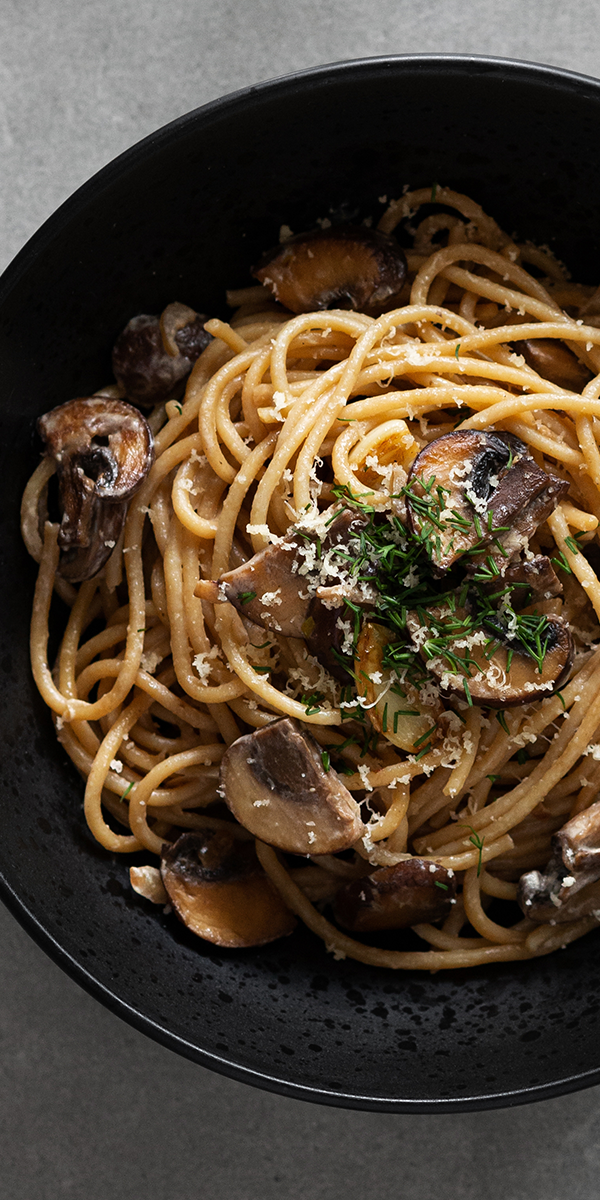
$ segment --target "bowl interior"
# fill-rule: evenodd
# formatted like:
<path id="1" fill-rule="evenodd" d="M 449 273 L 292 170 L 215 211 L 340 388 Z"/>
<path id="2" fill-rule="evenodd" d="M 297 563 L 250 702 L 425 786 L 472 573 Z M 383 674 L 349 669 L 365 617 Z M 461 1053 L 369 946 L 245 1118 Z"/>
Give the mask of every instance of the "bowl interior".
<path id="1" fill-rule="evenodd" d="M 17 528 L 19 496 L 36 458 L 34 420 L 42 411 L 110 380 L 110 349 L 118 331 L 135 312 L 156 312 L 176 298 L 212 315 L 224 313 L 224 289 L 249 284 L 248 269 L 286 224 L 297 232 L 334 213 L 378 218 L 383 197 L 435 181 L 469 193 L 509 231 L 550 246 L 581 281 L 600 280 L 597 197 L 600 193 L 600 160 L 591 152 L 600 135 L 600 84 L 566 73 L 496 60 L 431 58 L 366 61 L 329 68 L 254 88 L 189 115 L 135 147 L 88 183 L 38 233 L 0 281 L 1 507 L 5 630 L 0 722 L 5 740 L 0 871 L 4 898 L 41 944 L 84 985 L 117 1012 L 174 1049 L 238 1078 L 309 1099 L 368 1108 L 471 1108 L 518 1102 L 594 1083 L 600 1078 L 599 1006 L 600 942 L 596 934 L 551 958 L 460 974 L 392 974 L 332 958 L 306 930 L 260 951 L 221 953 L 130 893 L 126 862 L 97 848 L 82 822 L 82 783 L 61 750 L 29 675 L 27 642 L 34 569 L 21 546 Z"/>

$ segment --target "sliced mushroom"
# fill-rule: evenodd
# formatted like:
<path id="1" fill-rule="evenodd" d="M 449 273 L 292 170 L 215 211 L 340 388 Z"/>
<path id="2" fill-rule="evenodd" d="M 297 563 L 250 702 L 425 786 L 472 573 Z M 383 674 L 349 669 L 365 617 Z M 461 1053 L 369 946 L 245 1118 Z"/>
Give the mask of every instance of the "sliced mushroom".
<path id="1" fill-rule="evenodd" d="M 407 928 L 423 922 L 437 921 L 448 915 L 456 895 L 456 878 L 454 873 L 426 859 L 408 858 L 392 866 L 379 868 L 371 874 L 347 884 L 338 891 L 333 906 L 335 918 L 343 927 L 355 932 L 370 932 L 379 930 Z"/>
<path id="2" fill-rule="evenodd" d="M 486 592 L 496 593 L 506 588 L 511 589 L 511 604 L 516 608 L 522 608 L 528 604 L 553 598 L 562 594 L 563 586 L 556 574 L 548 557 L 543 555 L 538 555 L 531 558 L 509 563 L 500 576 L 485 587 Z"/>
<path id="3" fill-rule="evenodd" d="M 262 945 L 290 933 L 296 924 L 293 914 L 288 910 L 258 862 L 253 844 L 241 841 L 225 830 L 208 829 L 200 832 L 182 834 L 176 842 L 164 849 L 161 861 L 161 874 L 170 902 L 181 921 L 198 936 L 223 947 L 234 948 Z"/>
<path id="4" fill-rule="evenodd" d="M 351 659 L 352 649 L 344 650 L 346 641 L 352 637 L 353 625 L 353 614 L 348 614 L 349 619 L 344 617 L 343 610 L 337 607 L 328 607 L 316 594 L 310 602 L 306 619 L 302 627 L 308 650 L 329 673 L 340 682 L 347 685 L 352 682 L 352 676 L 341 661 L 343 657 Z"/>
<path id="5" fill-rule="evenodd" d="M 457 606 L 452 613 L 449 608 L 433 607 L 428 613 L 411 611 L 407 615 L 407 628 L 424 662 L 437 681 L 442 692 L 467 697 L 465 682 L 473 704 L 502 708 L 544 698 L 558 691 L 567 678 L 573 661 L 574 644 L 568 625 L 560 616 L 547 615 L 543 635 L 546 649 L 540 672 L 535 660 L 514 635 L 511 640 L 498 621 L 498 638 L 487 626 L 490 620 L 486 616 L 486 628 L 466 633 L 460 626 L 466 615 L 466 610 Z"/>
<path id="6" fill-rule="evenodd" d="M 600 800 L 569 820 L 552 838 L 552 855 L 544 873 L 536 870 L 525 873 L 520 879 L 518 901 L 525 915 L 537 921 L 568 921 L 600 909 L 600 886 L 596 886 L 596 881 L 600 880 Z"/>
<path id="7" fill-rule="evenodd" d="M 557 476 L 546 474 L 530 457 L 523 457 L 504 477 L 489 502 L 492 528 L 504 530 L 497 539 L 499 545 L 493 544 L 486 548 L 485 555 L 490 554 L 503 573 L 507 563 L 526 547 L 531 536 L 556 507 L 561 498 L 569 492 L 569 483 Z M 479 561 L 474 555 L 471 565 L 475 570 Z"/>
<path id="8" fill-rule="evenodd" d="M 302 538 L 294 529 L 281 544 L 266 547 L 247 562 L 222 576 L 218 583 L 220 594 L 252 621 L 285 636 L 303 637 L 312 601 L 323 567 L 324 559 L 329 555 L 326 577 L 339 582 L 340 575 L 344 573 L 344 560 L 330 555 L 334 549 L 349 546 L 365 523 L 365 518 L 348 510 L 344 510 L 338 514 L 321 539 L 314 536 Z"/>
<path id="9" fill-rule="evenodd" d="M 416 752 L 429 740 L 427 735 L 436 731 L 437 722 L 445 708 L 440 700 L 424 702 L 417 688 L 408 682 L 399 683 L 394 677 L 390 669 L 383 666 L 385 648 L 392 639 L 392 633 L 384 627 L 369 621 L 364 621 L 358 642 L 355 675 L 362 700 L 367 706 L 371 724 L 393 744 L 410 753 Z"/>
<path id="10" fill-rule="evenodd" d="M 541 376 L 560 387 L 579 393 L 592 377 L 591 372 L 584 366 L 564 343 L 556 339 L 540 338 L 536 339 L 524 339 L 516 344 L 517 352 L 523 355 L 527 364 Z"/>
<path id="11" fill-rule="evenodd" d="M 407 508 L 411 528 L 424 542 L 434 567 L 443 574 L 462 556 L 476 549 L 485 557 L 492 547 L 493 557 L 504 565 L 522 549 L 530 535 L 554 508 L 569 486 L 564 481 L 543 471 L 528 453 L 525 444 L 511 434 L 500 432 L 454 431 L 434 440 L 418 454 L 409 472 Z M 473 556 L 470 564 L 475 570 L 480 557 Z"/>
<path id="12" fill-rule="evenodd" d="M 90 578 L 97 573 L 108 559 L 123 527 L 128 502 L 142 484 L 153 462 L 153 439 L 149 426 L 140 412 L 125 402 L 101 396 L 71 400 L 39 418 L 38 428 L 47 452 L 56 462 L 62 518 L 58 541 L 61 548 L 59 574 L 75 582 Z"/>
<path id="13" fill-rule="evenodd" d="M 333 854 L 351 847 L 365 831 L 358 805 L 333 768 L 325 769 L 320 748 L 294 719 L 284 718 L 240 738 L 228 748 L 221 763 L 221 784 L 227 805 L 238 821 L 256 837 L 286 852 L 301 855 Z"/>
<path id="14" fill-rule="evenodd" d="M 295 313 L 309 312 L 331 307 L 361 310 L 380 306 L 401 289 L 407 274 L 406 258 L 395 238 L 364 226 L 341 225 L 336 227 L 300 234 L 267 254 L 251 273 L 268 288 L 279 302 Z"/>
<path id="15" fill-rule="evenodd" d="M 145 407 L 153 406 L 179 394 L 196 361 L 211 339 L 204 327 L 206 316 L 178 303 L 168 305 L 160 317 L 142 314 L 131 319 L 117 339 L 113 350 L 112 361 L 114 375 L 129 399 Z"/>

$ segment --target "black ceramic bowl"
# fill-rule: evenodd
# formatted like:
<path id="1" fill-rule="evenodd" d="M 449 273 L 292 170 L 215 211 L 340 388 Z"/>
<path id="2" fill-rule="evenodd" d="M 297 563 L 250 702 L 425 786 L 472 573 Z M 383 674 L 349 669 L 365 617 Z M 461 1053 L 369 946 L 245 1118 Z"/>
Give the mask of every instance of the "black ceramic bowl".
<path id="1" fill-rule="evenodd" d="M 380 212 L 378 197 L 436 181 L 471 194 L 511 232 L 551 246 L 580 280 L 600 281 L 599 203 L 600 83 L 558 70 L 497 60 L 437 56 L 372 60 L 328 67 L 249 89 L 190 114 L 145 140 L 98 174 L 55 214 L 19 255 L 0 282 L 1 514 L 2 589 L 5 627 L 2 648 L 1 725 L 3 740 L 0 864 L 2 896 L 20 921 L 57 962 L 115 1012 L 176 1051 L 241 1080 L 309 1100 L 374 1109 L 464 1109 L 516 1103 L 580 1088 L 600 1081 L 600 939 L 595 934 L 548 959 L 438 975 L 387 973 L 348 961 L 336 962 L 307 930 L 261 950 L 221 953 L 130 893 L 126 862 L 96 847 L 82 821 L 82 782 L 64 756 L 29 674 L 27 639 L 34 572 L 17 534 L 19 495 L 35 461 L 34 419 L 53 406 L 107 381 L 113 338 L 133 313 L 156 311 L 175 298 L 214 314 L 223 311 L 224 288 L 248 284 L 248 266 L 275 241 L 282 222 L 300 231 L 334 209 L 363 216 Z"/>

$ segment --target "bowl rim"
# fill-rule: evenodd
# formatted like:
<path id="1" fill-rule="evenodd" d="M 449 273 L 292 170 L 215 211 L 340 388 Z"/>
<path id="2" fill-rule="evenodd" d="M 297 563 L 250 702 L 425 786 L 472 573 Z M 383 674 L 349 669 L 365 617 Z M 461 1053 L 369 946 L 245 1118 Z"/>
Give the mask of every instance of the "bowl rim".
<path id="1" fill-rule="evenodd" d="M 600 79 L 566 69 L 537 62 L 485 55 L 440 53 L 369 56 L 323 64 L 269 79 L 220 96 L 175 118 L 130 146 L 88 178 L 44 221 L 0 274 L 0 307 L 6 302 L 31 265 L 59 233 L 112 183 L 153 152 L 186 135 L 196 122 L 205 127 L 227 115 L 282 94 L 291 95 L 310 89 L 311 85 L 380 72 L 411 70 L 418 73 L 478 74 L 545 84 L 600 101 Z M 549 1083 L 457 1098 L 394 1098 L 329 1090 L 298 1083 L 235 1062 L 196 1045 L 131 1006 L 107 985 L 101 982 L 50 933 L 0 871 L 0 899 L 38 946 L 72 979 L 117 1016 L 162 1045 L 203 1066 L 235 1080 L 296 1099 L 366 1111 L 423 1112 L 474 1111 L 520 1105 L 581 1090 L 600 1083 L 600 1067 L 570 1075 Z"/>

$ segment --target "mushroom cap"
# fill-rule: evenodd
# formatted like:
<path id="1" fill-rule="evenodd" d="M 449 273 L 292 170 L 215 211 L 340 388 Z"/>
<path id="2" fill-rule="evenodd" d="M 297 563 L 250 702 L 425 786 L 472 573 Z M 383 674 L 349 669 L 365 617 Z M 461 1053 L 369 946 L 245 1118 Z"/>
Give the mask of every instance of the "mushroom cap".
<path id="1" fill-rule="evenodd" d="M 184 325 L 178 324 L 177 317 L 170 319 L 170 309 L 184 309 L 182 305 L 169 305 L 161 317 L 141 313 L 129 321 L 115 342 L 112 355 L 112 364 L 115 377 L 129 398 L 146 408 L 162 402 L 179 393 L 195 362 L 212 338 L 203 328 L 207 316 L 186 310 L 191 316 Z M 175 356 L 172 352 L 173 343 L 179 351 Z M 162 318 L 165 337 L 160 327 Z"/>
<path id="2" fill-rule="evenodd" d="M 152 464 L 154 454 L 153 437 L 147 422 L 140 412 L 125 402 L 104 396 L 73 399 L 43 415 L 37 423 L 47 454 L 56 461 L 62 514 L 59 542 L 62 552 L 59 568 L 60 575 L 75 581 L 91 578 L 106 562 L 123 527 L 128 502 L 142 484 Z"/>
<path id="3" fill-rule="evenodd" d="M 509 433 L 493 431 L 458 430 L 435 439 L 418 454 L 412 465 L 408 479 L 407 513 L 412 530 L 425 541 L 433 566 L 443 574 L 464 554 L 470 554 L 469 566 L 476 567 L 481 558 L 491 553 L 502 569 L 521 550 L 527 539 L 554 508 L 569 486 L 565 481 L 542 470 L 528 452 L 525 444 Z"/>
<path id="4" fill-rule="evenodd" d="M 346 509 L 338 513 L 321 538 L 301 539 L 300 534 L 293 529 L 281 544 L 268 546 L 238 567 L 222 575 L 218 583 L 220 594 L 235 606 L 240 613 L 255 623 L 285 636 L 306 637 L 306 623 L 310 612 L 315 622 L 315 606 L 311 603 L 323 560 L 334 549 L 347 547 L 366 523 L 363 515 Z M 334 555 L 327 568 L 326 578 L 328 583 L 338 582 L 345 573 L 346 565 L 341 555 L 336 562 Z M 334 573 L 339 564 L 339 577 Z M 321 614 L 317 607 L 316 616 Z"/>
<path id="5" fill-rule="evenodd" d="M 261 945 L 291 933 L 297 922 L 260 866 L 252 843 L 243 842 L 225 830 L 207 829 L 201 832 L 182 834 L 175 843 L 164 847 L 161 862 L 162 879 L 170 901 L 180 920 L 193 932 L 204 939 L 224 947 L 235 948 Z"/>
<path id="6" fill-rule="evenodd" d="M 407 627 L 428 669 L 438 681 L 442 691 L 464 697 L 466 680 L 472 701 L 483 706 L 503 708 L 547 697 L 557 691 L 567 679 L 573 661 L 574 645 L 568 624 L 561 616 L 547 615 L 543 635 L 546 640 L 546 650 L 540 673 L 535 661 L 516 639 L 502 641 L 491 657 L 486 656 L 487 643 L 494 640 L 493 633 L 476 631 L 471 635 L 447 634 L 446 648 L 453 657 L 466 663 L 460 672 L 445 658 L 442 650 L 430 658 L 418 630 L 430 629 L 428 618 L 440 621 L 442 628 L 445 620 L 461 622 L 466 610 L 457 607 L 454 611 L 433 607 L 428 613 L 412 611 L 407 614 Z M 508 654 L 512 650 L 512 660 L 508 669 Z M 438 631 L 431 628 L 432 638 L 438 636 Z"/>
<path id="7" fill-rule="evenodd" d="M 299 855 L 333 854 L 351 847 L 365 831 L 358 805 L 333 768 L 324 769 L 320 748 L 294 719 L 283 718 L 238 739 L 227 749 L 221 764 L 221 785 L 227 805 L 238 821 L 256 837 L 284 851 Z"/>
<path id="8" fill-rule="evenodd" d="M 334 307 L 361 310 L 379 306 L 400 290 L 406 277 L 407 267 L 404 253 L 395 238 L 364 226 L 341 225 L 331 228 L 300 234 L 267 253 L 252 273 L 268 288 L 279 302 L 296 314 Z"/>
<path id="9" fill-rule="evenodd" d="M 408 858 L 392 866 L 377 869 L 371 874 L 350 882 L 337 892 L 333 907 L 335 918 L 343 927 L 356 932 L 370 932 L 379 930 L 407 928 L 420 923 L 438 920 L 448 915 L 456 895 L 456 876 L 441 866 L 426 859 Z"/>
<path id="10" fill-rule="evenodd" d="M 492 490 L 491 479 L 496 479 L 510 460 L 512 447 L 506 439 L 494 433 L 471 430 L 458 430 L 431 441 L 416 457 L 408 474 L 407 514 L 412 531 L 422 538 L 435 533 L 435 538 L 429 540 L 428 547 L 433 564 L 442 572 L 447 571 L 459 557 L 479 543 L 483 537 L 488 540 L 483 517 Z"/>

